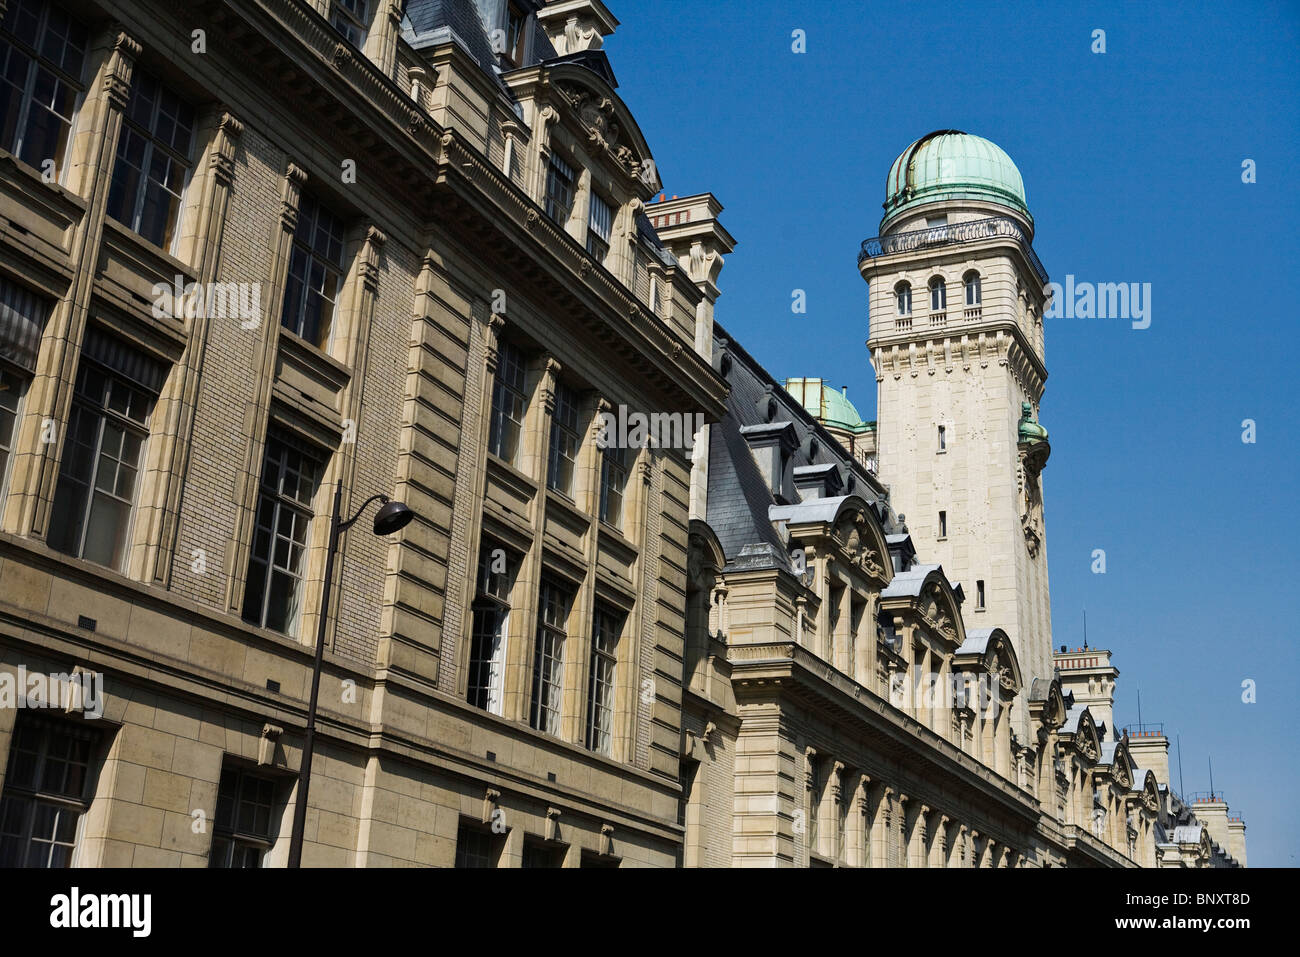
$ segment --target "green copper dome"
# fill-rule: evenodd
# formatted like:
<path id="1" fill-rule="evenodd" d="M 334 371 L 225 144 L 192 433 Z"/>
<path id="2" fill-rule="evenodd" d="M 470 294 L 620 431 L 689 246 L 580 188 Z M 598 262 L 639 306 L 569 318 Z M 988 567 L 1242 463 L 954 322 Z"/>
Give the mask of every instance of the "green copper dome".
<path id="1" fill-rule="evenodd" d="M 814 417 L 826 426 L 854 432 L 870 431 L 875 424 L 864 421 L 853 404 L 844 393 L 825 384 L 824 380 L 817 378 L 786 378 L 784 388 Z"/>
<path id="2" fill-rule="evenodd" d="M 997 145 L 981 137 L 954 130 L 941 130 L 929 134 L 911 144 L 892 164 L 886 185 L 885 217 L 889 218 L 906 209 L 941 200 L 973 199 L 999 203 L 1012 208 L 1028 217 L 1029 213 L 1021 174 L 1009 156 Z"/>

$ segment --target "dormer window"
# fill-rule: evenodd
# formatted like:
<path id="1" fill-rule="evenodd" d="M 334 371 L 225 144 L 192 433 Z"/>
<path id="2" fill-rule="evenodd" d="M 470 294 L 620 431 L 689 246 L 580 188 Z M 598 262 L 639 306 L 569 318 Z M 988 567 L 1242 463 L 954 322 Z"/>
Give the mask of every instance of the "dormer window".
<path id="1" fill-rule="evenodd" d="M 931 311 L 936 312 L 940 312 L 946 310 L 946 285 L 943 279 L 939 277 L 934 277 L 929 283 L 931 302 Z"/>
<path id="2" fill-rule="evenodd" d="M 361 49 L 365 42 L 370 17 L 369 0 L 332 0 L 330 16 L 332 25 L 354 47 Z"/>
<path id="3" fill-rule="evenodd" d="M 593 191 L 590 196 L 590 207 L 586 250 L 598 261 L 603 263 L 609 251 L 609 241 L 611 233 L 613 216 L 611 206 Z M 653 311 L 655 305 L 652 301 L 651 306 Z"/>
<path id="4" fill-rule="evenodd" d="M 901 282 L 895 287 L 897 310 L 898 316 L 911 316 L 912 304 L 911 288 L 909 283 L 905 282 Z"/>
<path id="5" fill-rule="evenodd" d="M 546 186 L 545 209 L 548 216 L 561 226 L 566 223 L 571 213 L 574 200 L 576 177 L 573 168 L 558 155 L 552 154 L 549 163 Z"/>
<path id="6" fill-rule="evenodd" d="M 524 50 L 526 34 L 525 27 L 527 20 L 527 13 L 516 4 L 512 3 L 508 7 L 507 15 L 506 48 L 503 52 L 504 56 L 513 66 L 518 67 L 522 66 L 524 61 Z"/>

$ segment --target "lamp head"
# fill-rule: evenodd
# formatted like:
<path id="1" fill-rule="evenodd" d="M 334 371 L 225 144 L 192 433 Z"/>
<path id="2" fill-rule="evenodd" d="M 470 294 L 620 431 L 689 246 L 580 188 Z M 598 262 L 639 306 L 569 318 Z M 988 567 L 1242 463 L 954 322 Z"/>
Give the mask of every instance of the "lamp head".
<path id="1" fill-rule="evenodd" d="M 414 517 L 414 513 L 405 503 L 394 501 L 386 501 L 376 514 L 374 521 L 374 531 L 376 535 L 386 536 L 394 533 L 405 527 Z"/>

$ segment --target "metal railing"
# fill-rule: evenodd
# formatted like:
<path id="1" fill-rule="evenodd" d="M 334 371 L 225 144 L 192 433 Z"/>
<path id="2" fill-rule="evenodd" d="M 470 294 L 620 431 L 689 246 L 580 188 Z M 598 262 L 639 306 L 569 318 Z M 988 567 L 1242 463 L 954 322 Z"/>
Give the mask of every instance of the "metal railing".
<path id="1" fill-rule="evenodd" d="M 1010 217 L 991 217 L 983 219 L 944 225 L 863 240 L 858 258 L 859 264 L 868 259 L 890 254 L 997 238 L 1009 238 L 1016 241 L 1042 282 L 1048 282 L 1048 275 L 1020 225 Z"/>

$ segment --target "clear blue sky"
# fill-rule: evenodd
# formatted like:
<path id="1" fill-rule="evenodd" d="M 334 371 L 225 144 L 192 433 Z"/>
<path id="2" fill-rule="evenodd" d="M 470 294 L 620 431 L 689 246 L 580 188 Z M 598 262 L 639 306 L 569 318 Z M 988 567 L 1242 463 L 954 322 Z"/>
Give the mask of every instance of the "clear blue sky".
<path id="1" fill-rule="evenodd" d="M 1246 819 L 1251 865 L 1300 865 L 1300 762 L 1294 736 L 1300 663 L 1296 402 L 1297 284 L 1300 280 L 1300 7 L 1295 3 L 1042 4 L 608 0 L 622 25 L 606 46 L 625 97 L 643 127 L 669 195 L 713 191 L 726 207 L 721 220 L 740 243 L 722 272 L 717 318 L 777 377 L 817 374 L 847 387 L 863 416 L 874 419 L 875 385 L 866 350 L 866 287 L 854 264 L 859 242 L 877 234 L 888 165 L 909 142 L 934 129 L 957 127 L 1002 145 L 1022 171 L 1037 230 L 1035 247 L 1053 279 L 1152 283 L 1152 324 L 1141 331 L 1120 320 L 1048 319 L 1047 358 L 1050 375 L 1040 413 L 1054 450 L 1044 476 L 1055 645 L 1080 645 L 1085 606 L 1090 646 L 1111 648 L 1121 674 L 1116 723 L 1136 722 L 1136 689 L 1141 689 L 1143 718 L 1181 736 L 1185 791 L 1209 789 L 1207 755 L 1214 761 L 1214 784 Z M 807 292 L 808 314 L 792 315 L 789 302 L 796 287 Z M 1094 548 L 1106 549 L 1107 574 L 1089 571 Z M 1091 53 L 1093 29 L 1106 30 L 1106 54 Z M 790 51 L 795 28 L 807 31 L 807 53 Z M 1242 161 L 1257 162 L 1257 183 L 1242 184 Z M 1257 443 L 1241 442 L 1245 418 L 1256 420 Z M 1256 704 L 1242 703 L 1245 679 L 1256 681 Z"/>

